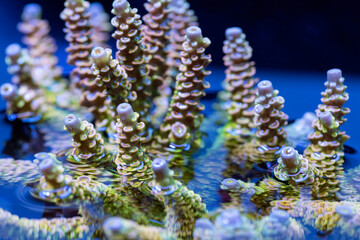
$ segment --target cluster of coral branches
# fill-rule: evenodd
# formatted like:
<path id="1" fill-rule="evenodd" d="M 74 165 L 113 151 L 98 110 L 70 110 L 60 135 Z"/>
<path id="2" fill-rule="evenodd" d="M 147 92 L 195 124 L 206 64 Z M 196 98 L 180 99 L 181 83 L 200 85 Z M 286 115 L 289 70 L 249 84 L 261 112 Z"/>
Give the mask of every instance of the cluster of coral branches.
<path id="1" fill-rule="evenodd" d="M 0 237 L 15 238 L 20 234 L 23 239 L 59 239 L 82 238 L 137 239 L 305 239 L 305 224 L 322 231 L 338 231 L 351 237 L 360 237 L 360 231 L 352 226 L 359 226 L 359 204 L 337 201 L 350 198 L 350 194 L 340 192 L 340 185 L 349 186 L 355 179 L 342 178 L 344 158 L 344 142 L 349 138 L 340 128 L 350 110 L 343 106 L 349 98 L 341 71 L 336 69 L 328 70 L 326 87 L 312 124 L 308 115 L 288 127 L 288 116 L 282 111 L 285 101 L 270 81 L 255 78 L 255 63 L 252 59 L 252 50 L 241 28 L 233 27 L 226 30 L 223 50 L 225 70 L 224 90 L 219 94 L 220 118 L 226 119 L 224 126 L 219 126 L 221 146 L 228 151 L 229 164 L 238 169 L 237 174 L 229 167 L 224 176 L 231 177 L 254 171 L 260 172 L 265 177 L 255 183 L 228 178 L 222 181 L 219 187 L 231 199 L 217 210 L 209 213 L 203 199 L 190 188 L 182 178 L 191 164 L 187 158 L 202 146 L 200 128 L 205 122 L 201 100 L 210 86 L 205 78 L 212 73 L 206 69 L 212 60 L 206 49 L 211 43 L 198 26 L 197 19 L 186 0 L 149 0 L 144 4 L 147 14 L 142 18 L 128 0 L 113 0 L 112 20 L 98 3 L 91 4 L 85 0 L 66 0 L 60 17 L 64 20 L 68 54 L 67 62 L 74 67 L 67 82 L 63 77 L 55 56 L 56 47 L 54 39 L 49 35 L 49 23 L 41 17 L 42 10 L 38 4 L 27 4 L 17 29 L 24 34 L 23 42 L 26 48 L 14 43 L 6 49 L 6 60 L 12 83 L 1 85 L 1 95 L 7 102 L 7 114 L 10 121 L 42 125 L 58 126 L 58 115 L 63 118 L 63 127 L 72 141 L 64 143 L 70 147 L 51 153 L 37 153 L 33 161 L 0 159 L 0 181 L 28 185 L 32 197 L 62 207 L 75 206 L 78 217 L 33 220 L 16 216 L 0 208 L 0 230 L 8 228 L 12 231 L 0 232 Z M 309 144 L 303 152 L 288 136 L 292 129 L 306 129 Z M 111 35 L 116 42 L 116 51 L 110 48 L 107 42 Z M 348 186 L 349 191 L 360 196 L 358 188 Z M 302 217 L 302 223 L 294 218 Z M 303 131 L 294 136 L 303 136 Z"/>

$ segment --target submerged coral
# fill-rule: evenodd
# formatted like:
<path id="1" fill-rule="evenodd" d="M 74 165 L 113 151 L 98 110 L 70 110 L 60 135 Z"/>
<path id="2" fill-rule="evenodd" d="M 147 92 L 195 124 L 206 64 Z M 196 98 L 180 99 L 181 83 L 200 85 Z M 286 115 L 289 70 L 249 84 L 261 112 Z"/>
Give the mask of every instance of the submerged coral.
<path id="1" fill-rule="evenodd" d="M 227 110 L 230 118 L 226 128 L 230 135 L 236 135 L 232 138 L 240 140 L 240 142 L 245 142 L 247 138 L 252 135 L 252 128 L 254 128 L 253 115 L 254 117 L 254 107 L 256 96 L 255 84 L 259 80 L 253 77 L 256 71 L 254 67 L 255 63 L 249 59 L 252 57 L 252 50 L 248 43 L 245 39 L 245 35 L 240 28 L 234 27 L 226 30 L 226 37 L 227 39 L 224 43 L 223 51 L 225 52 L 224 61 L 225 66 L 227 66 L 225 84 L 225 89 L 230 97 L 230 101 L 231 103 Z"/>
<path id="2" fill-rule="evenodd" d="M 23 41 L 28 49 L 23 49 L 16 43 L 6 49 L 6 61 L 12 82 L 1 85 L 1 95 L 7 102 L 6 113 L 15 133 L 23 132 L 22 142 L 14 144 L 16 154 L 21 154 L 18 148 L 34 155 L 33 160 L 0 159 L 0 184 L 12 187 L 44 208 L 44 216 L 52 219 L 32 219 L 20 217 L 0 207 L 0 238 L 9 239 L 225 239 L 305 239 L 316 231 L 322 234 L 333 232 L 346 238 L 359 238 L 360 171 L 356 167 L 344 175 L 345 149 L 344 143 L 349 137 L 340 128 L 347 121 L 344 117 L 350 110 L 343 106 L 349 98 L 340 69 L 332 69 L 328 71 L 322 98 L 315 115 L 310 113 L 288 127 L 288 116 L 282 111 L 285 101 L 273 87 L 272 81 L 255 79 L 255 63 L 251 60 L 252 51 L 241 28 L 233 27 L 226 30 L 226 40 L 224 44 L 226 75 L 219 103 L 220 113 L 204 115 L 205 105 L 201 102 L 210 84 L 204 79 L 212 73 L 206 69 L 212 58 L 206 53 L 211 41 L 203 35 L 187 0 L 148 0 L 145 4 L 146 14 L 143 19 L 127 0 L 114 0 L 111 23 L 115 29 L 112 36 L 116 41 L 116 57 L 106 43 L 110 33 L 109 18 L 100 6 L 83 0 L 65 0 L 65 7 L 60 16 L 64 20 L 69 64 L 75 67 L 70 75 L 69 84 L 65 83 L 54 53 L 57 47 L 49 34 L 50 27 L 46 20 L 41 19 L 41 7 L 36 4 L 26 5 L 18 28 L 24 35 Z M 31 149 L 26 141 L 45 146 L 40 153 Z M 225 125 L 213 127 L 221 121 Z M 56 210 L 53 216 L 45 215 Z"/>
<path id="3" fill-rule="evenodd" d="M 188 144 L 193 141 L 202 122 L 203 116 L 201 112 L 205 109 L 204 105 L 200 103 L 200 99 L 205 95 L 205 89 L 209 88 L 210 84 L 203 79 L 211 73 L 211 72 L 204 68 L 211 62 L 211 56 L 204 53 L 206 48 L 210 45 L 210 40 L 207 38 L 203 38 L 201 29 L 197 27 L 189 27 L 186 31 L 186 40 L 183 44 L 182 59 L 182 64 L 179 68 L 180 72 L 177 76 L 177 81 L 174 93 L 171 100 L 168 111 L 160 128 L 160 134 L 156 137 L 157 141 L 160 145 L 168 147 L 170 143 L 176 144 L 169 135 L 177 136 L 177 143 L 184 144 Z"/>

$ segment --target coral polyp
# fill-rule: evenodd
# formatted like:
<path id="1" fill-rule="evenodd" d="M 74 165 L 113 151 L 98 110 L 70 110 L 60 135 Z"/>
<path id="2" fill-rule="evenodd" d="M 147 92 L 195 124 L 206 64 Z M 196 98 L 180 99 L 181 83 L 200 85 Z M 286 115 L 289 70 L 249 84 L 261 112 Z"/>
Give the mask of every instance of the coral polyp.
<path id="1" fill-rule="evenodd" d="M 0 159 L 0 184 L 10 188 L 9 195 L 14 194 L 22 199 L 13 203 L 21 209 L 15 212 L 0 200 L 0 239 L 128 239 L 147 240 L 198 239 L 312 239 L 316 233 L 329 236 L 335 239 L 360 239 L 360 168 L 345 169 L 349 147 L 344 144 L 350 137 L 341 129 L 350 110 L 346 105 L 349 95 L 340 69 L 329 69 L 317 111 L 293 122 L 284 111 L 285 100 L 271 80 L 258 80 L 250 45 L 241 27 L 232 27 L 225 30 L 224 53 L 225 76 L 214 109 L 210 106 L 216 100 L 205 94 L 210 87 L 208 66 L 213 60 L 208 52 L 211 41 L 199 25 L 194 12 L 186 0 L 148 0 L 143 4 L 147 12 L 142 18 L 129 0 L 114 0 L 110 17 L 99 3 L 92 4 L 84 0 L 65 0 L 60 16 L 65 24 L 67 63 L 73 67 L 70 73 L 63 73 L 55 55 L 56 43 L 50 35 L 50 23 L 42 17 L 41 5 L 28 3 L 24 8 L 18 28 L 23 35 L 24 48 L 15 42 L 6 48 L 6 61 L 11 78 L 1 86 L 1 96 L 6 102 L 6 123 L 11 125 L 15 139 L 6 143 L 15 149 L 8 157 Z M 23 208 L 28 208 L 35 213 L 33 219 L 21 212 Z M 115 44 L 116 50 L 108 41 L 111 35 Z"/>

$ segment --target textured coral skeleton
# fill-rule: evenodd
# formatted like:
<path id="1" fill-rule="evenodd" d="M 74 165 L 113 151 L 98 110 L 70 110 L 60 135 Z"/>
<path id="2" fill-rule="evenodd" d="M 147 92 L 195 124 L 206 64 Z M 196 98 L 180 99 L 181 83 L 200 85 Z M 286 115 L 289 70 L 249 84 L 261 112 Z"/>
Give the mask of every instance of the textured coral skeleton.
<path id="1" fill-rule="evenodd" d="M 32 199 L 60 209 L 62 217 L 35 219 L 20 217 L 0 207 L 0 238 L 9 239 L 244 239 L 306 239 L 310 228 L 323 233 L 332 232 L 348 238 L 359 239 L 360 213 L 360 168 L 352 169 L 344 176 L 345 149 L 344 144 L 349 137 L 340 129 L 347 119 L 343 117 L 351 111 L 344 106 L 349 98 L 340 69 L 332 69 L 327 72 L 326 87 L 315 115 L 306 113 L 303 118 L 288 126 L 288 116 L 282 111 L 285 101 L 269 80 L 259 81 L 255 76 L 255 63 L 252 59 L 252 50 L 242 29 L 238 27 L 228 28 L 225 33 L 224 52 L 225 77 L 223 83 L 224 89 L 219 95 L 220 113 L 204 117 L 205 106 L 202 102 L 210 85 L 206 78 L 212 73 L 207 69 L 212 60 L 207 51 L 211 40 L 205 37 L 187 0 L 148 0 L 144 4 L 147 14 L 142 18 L 128 0 L 113 0 L 112 20 L 98 3 L 91 4 L 84 0 L 66 0 L 60 17 L 64 20 L 68 54 L 67 62 L 74 67 L 67 80 L 57 62 L 55 40 L 49 35 L 50 25 L 42 16 L 41 6 L 37 4 L 25 5 L 18 29 L 23 35 L 24 48 L 17 44 L 11 44 L 6 50 L 6 61 L 12 82 L 1 85 L 1 96 L 7 101 L 6 114 L 14 129 L 31 131 L 30 139 L 36 138 L 37 127 L 46 140 L 47 152 L 36 152 L 31 160 L 8 158 L 0 159 L 0 184 L 22 187 Z M 210 146 L 203 140 L 205 130 L 217 132 Z M 116 50 L 111 48 L 107 41 L 111 35 L 116 43 Z M 297 149 L 299 141 L 308 145 L 304 152 Z M 216 129 L 210 129 L 220 122 L 225 123 Z M 222 199 L 216 200 L 217 190 Z M 304 133 L 309 133 L 308 139 L 304 139 Z M 73 213 L 66 216 L 70 208 Z"/>

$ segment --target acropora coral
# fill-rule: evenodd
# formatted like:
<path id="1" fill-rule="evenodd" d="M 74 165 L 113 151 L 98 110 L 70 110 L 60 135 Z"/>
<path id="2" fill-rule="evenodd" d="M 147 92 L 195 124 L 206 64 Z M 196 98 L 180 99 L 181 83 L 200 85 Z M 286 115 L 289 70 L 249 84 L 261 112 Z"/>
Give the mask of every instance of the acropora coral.
<path id="1" fill-rule="evenodd" d="M 256 127 L 256 131 L 253 138 L 241 145 L 238 145 L 236 152 L 240 155 L 238 158 L 239 160 L 244 159 L 251 162 L 257 163 L 272 162 L 276 160 L 280 153 L 281 148 L 286 144 L 286 138 L 287 134 L 285 131 L 285 127 L 287 124 L 288 115 L 281 111 L 284 106 L 285 101 L 283 97 L 279 96 L 278 97 L 279 91 L 274 89 L 272 83 L 267 80 L 260 81 L 257 86 L 258 90 L 256 97 L 254 111 L 254 116 L 253 120 Z"/>
<path id="2" fill-rule="evenodd" d="M 255 71 L 255 63 L 250 60 L 252 56 L 252 49 L 249 44 L 245 39 L 245 35 L 240 28 L 234 27 L 226 30 L 226 40 L 224 43 L 223 51 L 225 55 L 224 58 L 224 65 L 228 68 L 226 69 L 225 90 L 230 97 L 230 105 L 227 109 L 229 116 L 229 120 L 226 131 L 231 135 L 235 135 L 234 138 L 244 142 L 253 134 L 252 130 L 254 126 L 253 118 L 254 114 L 254 109 L 256 94 L 255 84 L 257 83 L 258 79 L 254 78 Z M 241 138 L 237 137 L 240 134 Z"/>
<path id="3" fill-rule="evenodd" d="M 180 72 L 177 76 L 177 81 L 174 93 L 171 99 L 168 111 L 160 128 L 160 132 L 156 139 L 160 145 L 167 147 L 172 143 L 178 145 L 188 144 L 193 141 L 202 122 L 203 116 L 201 112 L 205 109 L 204 105 L 200 103 L 200 99 L 205 95 L 205 89 L 209 88 L 210 84 L 203 79 L 211 73 L 211 72 L 204 68 L 211 62 L 211 56 L 204 53 L 206 49 L 210 44 L 210 39 L 202 37 L 202 30 L 198 27 L 193 26 L 186 29 L 186 40 L 183 44 L 182 59 L 182 64 L 179 68 Z M 172 141 L 171 135 L 175 137 L 177 142 Z"/>
<path id="4" fill-rule="evenodd" d="M 1 95 L 6 101 L 7 122 L 13 125 L 15 139 L 19 133 L 25 135 L 14 144 L 16 154 L 28 153 L 34 155 L 30 161 L 7 157 L 0 160 L 0 185 L 7 185 L 45 209 L 41 219 L 30 219 L 0 208 L 0 239 L 167 239 L 302 239 L 313 237 L 314 231 L 323 234 L 333 233 L 335 237 L 356 239 L 360 237 L 360 169 L 344 170 L 347 135 L 341 129 L 350 110 L 344 106 L 349 98 L 340 69 L 332 69 L 327 72 L 326 87 L 315 115 L 311 112 L 288 126 L 288 115 L 282 111 L 285 101 L 269 80 L 258 80 L 250 46 L 242 29 L 238 27 L 228 28 L 225 33 L 224 51 L 225 76 L 217 105 L 218 112 L 204 115 L 205 106 L 202 102 L 210 85 L 206 79 L 212 73 L 207 69 L 212 60 L 208 50 L 210 39 L 204 37 L 194 12 L 186 0 L 148 0 L 144 5 L 147 12 L 142 18 L 128 0 L 113 0 L 111 21 L 101 4 L 83 0 L 65 0 L 60 17 L 64 20 L 68 54 L 66 62 L 74 67 L 68 77 L 57 64 L 55 40 L 50 36 L 50 23 L 42 17 L 41 5 L 28 3 L 24 8 L 18 28 L 23 35 L 24 49 L 18 44 L 11 44 L 6 50 L 6 61 L 11 80 L 1 86 Z M 46 146 L 42 152 L 33 151 L 32 145 Z M 116 50 L 107 42 L 111 35 L 116 42 Z"/>
<path id="5" fill-rule="evenodd" d="M 32 74 L 34 81 L 43 86 L 50 87 L 54 80 L 61 83 L 62 77 L 62 68 L 57 65 L 58 59 L 55 55 L 57 48 L 55 41 L 50 35 L 50 26 L 48 21 L 42 18 L 42 7 L 38 4 L 32 3 L 26 5 L 21 16 L 22 20 L 17 26 L 19 31 L 24 35 L 23 42 L 27 47 L 29 54 L 33 61 Z"/>
<path id="6" fill-rule="evenodd" d="M 342 166 L 344 161 L 344 143 L 349 137 L 345 132 L 340 130 L 340 126 L 347 120 L 343 116 L 350 112 L 350 109 L 342 107 L 349 98 L 345 85 L 343 84 L 344 80 L 341 70 L 337 69 L 332 69 L 327 72 L 327 81 L 325 82 L 326 90 L 322 94 L 323 98 L 321 99 L 322 103 L 318 107 L 316 111 L 318 119 L 313 124 L 315 131 L 309 136 L 310 144 L 304 151 L 304 155 L 307 156 L 312 163 L 323 172 L 324 178 L 320 184 L 319 195 L 322 197 L 329 197 L 334 198 L 334 194 L 339 190 L 339 182 L 338 177 L 341 176 L 344 170 Z"/>
<path id="7" fill-rule="evenodd" d="M 142 146 L 142 142 L 146 139 L 142 135 L 145 128 L 144 122 L 138 122 L 139 114 L 134 112 L 130 104 L 126 103 L 123 103 L 117 106 L 117 112 L 119 119 L 116 125 L 117 127 L 117 134 L 118 154 L 115 162 L 120 177 L 124 179 L 123 183 L 136 188 L 147 188 L 147 184 L 152 178 L 153 172 L 151 168 L 151 159 Z"/>
<path id="8" fill-rule="evenodd" d="M 140 15 L 137 13 L 137 9 L 131 7 L 128 1 L 119 0 L 113 2 L 113 8 L 112 12 L 115 16 L 112 18 L 111 23 L 116 29 L 112 36 L 117 40 L 116 45 L 118 50 L 116 56 L 120 65 L 124 68 L 127 75 L 126 79 L 130 82 L 129 96 L 129 100 L 134 110 L 140 114 L 140 120 L 146 124 L 146 130 L 144 133 L 148 136 L 152 134 L 147 131 L 150 121 L 149 116 L 152 106 L 152 88 L 151 86 L 153 79 L 149 77 L 150 65 L 149 61 L 151 59 L 147 52 L 149 51 L 150 47 L 145 43 L 144 36 L 145 36 L 142 23 Z M 160 43 L 156 43 L 154 48 L 161 52 L 162 48 L 155 48 Z M 166 36 L 161 31 L 157 36 Z M 165 9 L 163 7 L 158 7 L 160 12 Z M 160 0 L 158 4 L 162 4 Z M 152 42 L 155 38 L 151 38 Z"/>
<path id="9" fill-rule="evenodd" d="M 278 160 L 278 164 L 274 170 L 274 174 L 279 180 L 283 181 L 287 181 L 291 184 L 296 185 L 306 184 L 305 185 L 315 184 L 316 178 L 322 177 L 322 172 L 315 167 L 305 158 L 297 152 L 294 148 L 290 147 L 285 147 L 281 152 L 281 156 Z"/>

